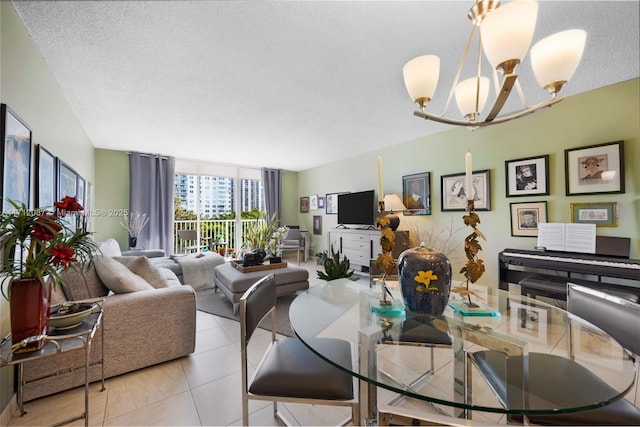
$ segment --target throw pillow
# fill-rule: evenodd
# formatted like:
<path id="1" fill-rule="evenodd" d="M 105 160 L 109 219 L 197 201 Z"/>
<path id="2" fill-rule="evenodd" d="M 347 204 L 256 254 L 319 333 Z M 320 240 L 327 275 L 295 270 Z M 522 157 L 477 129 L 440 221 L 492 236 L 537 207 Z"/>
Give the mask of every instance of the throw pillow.
<path id="1" fill-rule="evenodd" d="M 67 299 L 73 301 L 92 298 L 96 298 L 105 296 L 109 293 L 109 289 L 103 284 L 98 276 L 94 266 L 89 266 L 83 271 L 77 263 L 60 274 L 62 281 L 63 289 Z"/>
<path id="2" fill-rule="evenodd" d="M 138 257 L 134 256 L 124 256 L 122 257 L 115 257 L 113 258 L 127 267 L 131 271 L 141 277 L 156 289 L 169 287 L 167 280 L 159 270 L 159 269 L 150 263 L 148 258 L 142 256 Z"/>
<path id="3" fill-rule="evenodd" d="M 97 256 L 94 260 L 97 273 L 101 281 L 112 291 L 116 294 L 132 292 L 155 289 L 142 278 L 129 270 L 126 266 L 109 257 L 103 256 Z"/>
<path id="4" fill-rule="evenodd" d="M 119 245 L 115 239 L 110 238 L 106 240 L 98 243 L 99 252 L 100 254 L 108 257 L 121 256 L 122 254 Z"/>

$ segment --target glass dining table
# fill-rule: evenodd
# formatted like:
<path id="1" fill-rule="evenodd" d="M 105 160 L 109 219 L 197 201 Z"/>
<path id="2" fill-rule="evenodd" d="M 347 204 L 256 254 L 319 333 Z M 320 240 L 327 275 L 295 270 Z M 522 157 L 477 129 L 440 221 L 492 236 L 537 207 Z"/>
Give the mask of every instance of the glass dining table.
<path id="1" fill-rule="evenodd" d="M 528 298 L 515 292 L 474 285 L 470 289 L 475 292 L 470 299 L 485 308 L 482 316 L 475 312 L 462 314 L 459 306 L 468 299 L 452 292 L 449 302 L 455 303 L 456 309 L 449 305 L 443 314 L 433 317 L 418 316 L 405 310 L 398 286 L 389 288 L 396 303 L 390 309 L 380 309 L 381 285 L 371 287 L 361 280 L 338 279 L 313 287 L 296 297 L 290 307 L 289 316 L 293 331 L 309 348 L 322 358 L 358 379 L 362 421 L 366 424 L 376 422 L 379 387 L 388 390 L 398 397 L 405 396 L 428 402 L 456 417 L 471 418 L 473 411 L 523 415 L 570 412 L 602 406 L 622 398 L 633 387 L 637 366 L 627 353 L 616 341 L 594 325 L 569 313 L 561 307 Z M 522 368 L 522 399 L 510 399 L 508 407 L 497 398 L 481 375 L 473 369 L 470 354 L 484 350 L 497 350 L 509 356 L 526 356 L 531 352 L 552 354 L 573 359 L 597 375 L 610 386 L 610 391 L 572 400 L 573 404 L 561 407 L 527 391 L 527 366 Z M 342 366 L 314 347 L 308 339 L 314 337 L 341 338 L 351 343 L 354 354 L 353 366 Z"/>

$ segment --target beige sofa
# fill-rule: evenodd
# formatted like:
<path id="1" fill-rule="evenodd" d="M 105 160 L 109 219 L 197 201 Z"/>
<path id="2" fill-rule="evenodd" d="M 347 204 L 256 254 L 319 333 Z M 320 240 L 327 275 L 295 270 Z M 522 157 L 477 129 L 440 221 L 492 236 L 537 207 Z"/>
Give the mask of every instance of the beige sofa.
<path id="1" fill-rule="evenodd" d="M 196 315 L 196 295 L 192 287 L 180 283 L 171 272 L 151 266 L 145 257 L 130 257 L 139 260 L 152 276 L 157 278 L 159 274 L 166 279 L 159 287 L 145 286 L 146 290 L 115 294 L 107 288 L 97 273 L 95 264 L 99 264 L 98 259 L 83 273 L 70 270 L 64 274 L 66 286 L 57 287 L 53 301 L 68 300 L 105 299 L 102 325 L 104 332 L 104 371 L 107 378 L 184 356 L 193 352 L 195 347 Z M 25 363 L 24 373 L 25 377 L 24 396 L 25 401 L 79 386 L 84 384 L 84 353 L 81 349 Z M 101 354 L 100 330 L 93 341 L 90 356 L 90 381 L 100 380 L 101 368 L 99 362 Z"/>

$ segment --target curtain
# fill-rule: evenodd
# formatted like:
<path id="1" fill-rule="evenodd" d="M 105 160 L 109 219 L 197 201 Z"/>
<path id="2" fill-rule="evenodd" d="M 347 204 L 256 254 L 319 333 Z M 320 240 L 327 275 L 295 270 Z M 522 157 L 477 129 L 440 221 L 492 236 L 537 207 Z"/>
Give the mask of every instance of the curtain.
<path id="1" fill-rule="evenodd" d="M 280 192 L 281 170 L 277 169 L 273 169 L 261 168 L 262 180 L 265 196 L 265 205 L 267 213 L 267 218 L 270 219 L 275 214 L 275 218 L 280 219 L 281 205 L 280 196 Z"/>
<path id="2" fill-rule="evenodd" d="M 137 247 L 149 249 L 162 249 L 168 254 L 173 254 L 174 191 L 175 158 L 153 154 L 135 153 L 129 153 L 130 185 L 129 214 L 147 214 L 149 220 L 138 236 Z"/>

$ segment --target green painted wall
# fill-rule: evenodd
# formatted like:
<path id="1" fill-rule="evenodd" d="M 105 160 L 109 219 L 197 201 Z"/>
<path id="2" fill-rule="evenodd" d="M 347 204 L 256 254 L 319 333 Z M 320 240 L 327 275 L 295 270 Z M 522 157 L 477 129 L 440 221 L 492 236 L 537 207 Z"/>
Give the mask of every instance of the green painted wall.
<path id="1" fill-rule="evenodd" d="M 129 158 L 127 152 L 101 149 L 95 149 L 95 174 L 96 178 L 94 227 L 95 239 L 99 241 L 112 237 L 118 241 L 122 250 L 128 250 L 128 234 L 125 228 L 120 224 L 123 220 L 122 211 L 129 209 Z"/>
<path id="2" fill-rule="evenodd" d="M 281 208 L 282 212 L 281 217 L 281 224 L 286 225 L 298 225 L 299 218 L 298 217 L 298 173 L 290 171 L 282 171 L 281 178 Z"/>
<path id="3" fill-rule="evenodd" d="M 640 224 L 638 220 L 640 209 L 640 175 L 638 171 L 640 145 L 639 78 L 568 98 L 546 111 L 500 125 L 475 131 L 457 128 L 435 135 L 422 138 L 389 148 L 304 171 L 299 173 L 299 194 L 302 196 L 332 192 L 377 189 L 377 155 L 383 156 L 383 185 L 385 193 L 402 193 L 402 176 L 422 172 L 431 172 L 432 216 L 401 217 L 400 230 L 439 230 L 453 222 L 463 228 L 462 212 L 441 212 L 441 175 L 464 172 L 466 150 L 473 153 L 473 170 L 491 169 L 491 211 L 478 212 L 482 222 L 479 227 L 487 237 L 481 256 L 488 268 L 481 282 L 492 286 L 497 284 L 498 270 L 497 254 L 505 248 L 534 248 L 537 239 L 529 237 L 512 237 L 510 225 L 510 202 L 547 201 L 549 222 L 570 222 L 570 203 L 616 201 L 619 209 L 619 227 L 598 227 L 596 234 L 606 236 L 631 237 L 631 257 L 640 258 Z M 626 183 L 625 194 L 565 196 L 564 149 L 609 142 L 624 140 Z M 505 160 L 550 154 L 550 195 L 531 197 L 505 197 Z M 314 250 L 327 248 L 327 230 L 336 226 L 337 215 L 325 215 L 323 209 L 299 215 L 299 223 L 312 230 L 312 215 L 323 215 L 323 236 L 313 236 Z M 464 257 L 460 248 L 460 257 L 452 266 L 457 279 Z M 455 235 L 460 241 L 471 230 L 466 228 Z"/>
<path id="4" fill-rule="evenodd" d="M 52 153 L 62 159 L 88 181 L 94 182 L 94 151 L 90 140 L 76 118 L 67 101 L 12 6 L 11 2 L 1 0 L 0 5 L 0 100 L 12 108 L 31 128 L 34 146 L 41 144 Z M 13 367 L 0 368 L 0 414 L 4 409 L 14 393 L 13 386 Z M 10 331 L 8 302 L 0 298 L 0 336 L 4 336 Z M 35 156 L 32 156 L 32 171 L 35 171 Z M 32 172 L 32 190 L 36 174 Z"/>

